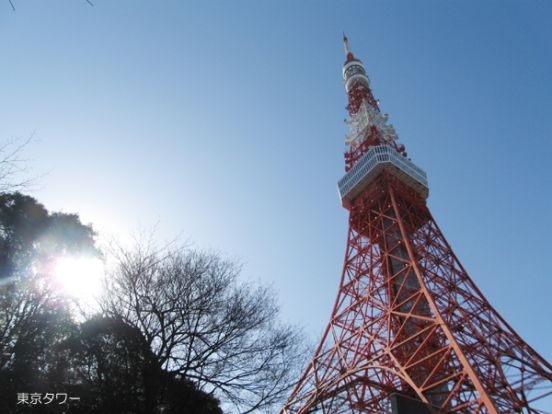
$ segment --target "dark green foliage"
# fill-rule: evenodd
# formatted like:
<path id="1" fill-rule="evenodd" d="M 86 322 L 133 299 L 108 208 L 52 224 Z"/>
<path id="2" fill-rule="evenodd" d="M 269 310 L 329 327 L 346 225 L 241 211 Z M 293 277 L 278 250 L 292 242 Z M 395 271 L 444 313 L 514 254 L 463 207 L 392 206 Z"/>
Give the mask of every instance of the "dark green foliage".
<path id="1" fill-rule="evenodd" d="M 26 413 L 28 409 L 41 413 L 61 413 L 56 404 L 31 406 L 16 405 L 17 392 L 62 393 L 80 397 L 80 401 L 64 405 L 66 413 L 90 414 L 94 413 L 119 414 L 193 413 L 198 414 L 222 414 L 218 400 L 198 390 L 193 383 L 161 369 L 140 331 L 126 324 L 121 320 L 96 316 L 78 326 L 67 320 L 56 320 L 60 315 L 50 314 L 40 322 L 45 329 L 36 338 L 51 338 L 55 344 L 48 344 L 28 338 L 18 343 L 13 361 L 7 369 L 0 370 L 0 413 Z"/>
<path id="2" fill-rule="evenodd" d="M 79 413 L 89 413 L 145 414 L 163 412 L 164 414 L 173 413 L 222 414 L 216 399 L 200 391 L 189 381 L 176 377 L 161 368 L 141 332 L 119 319 L 100 317 L 95 317 L 81 325 L 77 334 L 69 339 L 65 345 L 72 368 L 70 372 L 74 375 L 73 382 L 79 384 L 76 391 L 81 398 Z"/>
<path id="3" fill-rule="evenodd" d="M 144 342 L 139 332 L 119 320 L 97 317 L 82 324 L 79 328 L 78 333 L 70 338 L 65 345 L 71 365 L 69 372 L 74 378 L 66 378 L 65 381 L 77 383 L 82 406 L 93 412 L 136 413 L 146 412 L 147 406 L 152 404 L 147 400 L 146 383 L 155 370 L 151 363 L 147 346 Z"/>
<path id="4" fill-rule="evenodd" d="M 32 261 L 47 259 L 52 256 L 67 253 L 97 253 L 94 244 L 94 232 L 92 228 L 81 223 L 78 216 L 73 214 L 50 213 L 34 198 L 17 192 L 0 194 L 0 278 L 11 277 L 18 273 L 27 271 Z"/>
<path id="5" fill-rule="evenodd" d="M 207 394 L 197 390 L 192 382 L 182 378 L 177 378 L 170 376 L 165 393 L 165 410 L 162 414 L 179 414 L 183 413 L 204 414 L 223 414 L 219 406 L 218 400 Z"/>
<path id="6" fill-rule="evenodd" d="M 59 357 L 57 347 L 67 339 L 76 328 L 62 299 L 54 296 L 45 286 L 42 290 L 35 287 L 40 278 L 30 277 L 12 280 L 0 288 L 0 390 L 0 413 L 19 412 L 23 407 L 16 407 L 17 393 L 28 392 L 62 392 L 55 368 Z"/>
<path id="7" fill-rule="evenodd" d="M 63 392 L 55 367 L 59 358 L 56 347 L 65 341 L 76 329 L 71 317 L 66 300 L 55 291 L 48 276 L 52 261 L 57 256 L 70 253 L 81 254 L 98 254 L 94 244 L 94 232 L 90 227 L 82 224 L 77 215 L 55 213 L 51 214 L 33 198 L 19 193 L 1 193 L 0 198 L 0 389 L 0 412 L 16 412 L 25 408 L 16 406 L 18 392 Z"/>

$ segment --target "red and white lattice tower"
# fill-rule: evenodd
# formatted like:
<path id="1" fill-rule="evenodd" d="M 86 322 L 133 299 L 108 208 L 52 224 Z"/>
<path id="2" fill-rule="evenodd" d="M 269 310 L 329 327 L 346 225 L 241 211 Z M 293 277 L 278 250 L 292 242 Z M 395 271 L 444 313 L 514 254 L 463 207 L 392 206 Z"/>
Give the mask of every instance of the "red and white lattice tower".
<path id="1" fill-rule="evenodd" d="M 542 413 L 541 405 L 552 393 L 552 366 L 524 341 L 492 307 L 465 271 L 441 232 L 427 207 L 428 186 L 425 172 L 408 159 L 404 146 L 397 143 L 396 133 L 380 110 L 372 94 L 363 63 L 354 57 L 344 36 L 346 54 L 343 75 L 349 99 L 348 107 L 350 132 L 345 142 L 349 147 L 345 154 L 346 174 L 338 183 L 343 206 L 350 212 L 345 261 L 337 298 L 327 327 L 313 358 L 282 409 L 281 414 L 396 413 Z"/>

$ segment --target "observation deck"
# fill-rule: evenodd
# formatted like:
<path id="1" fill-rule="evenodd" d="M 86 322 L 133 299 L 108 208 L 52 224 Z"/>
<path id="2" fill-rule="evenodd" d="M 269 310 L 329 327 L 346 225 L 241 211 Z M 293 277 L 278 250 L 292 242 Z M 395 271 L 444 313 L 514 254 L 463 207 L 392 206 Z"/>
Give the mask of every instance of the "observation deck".
<path id="1" fill-rule="evenodd" d="M 384 171 L 389 172 L 418 193 L 425 199 L 428 197 L 429 190 L 426 173 L 409 160 L 400 154 L 394 149 L 387 145 L 378 145 L 370 148 L 368 152 L 358 161 L 344 177 L 339 180 L 338 187 L 343 206 L 348 206 L 359 195 Z"/>

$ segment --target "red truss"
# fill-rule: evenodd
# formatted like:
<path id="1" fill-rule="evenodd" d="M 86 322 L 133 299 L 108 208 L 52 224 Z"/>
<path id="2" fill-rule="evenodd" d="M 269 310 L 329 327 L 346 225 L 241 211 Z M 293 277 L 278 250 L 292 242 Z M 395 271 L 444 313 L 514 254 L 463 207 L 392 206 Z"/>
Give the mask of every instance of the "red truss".
<path id="1" fill-rule="evenodd" d="M 544 397 L 552 393 L 552 366 L 523 341 L 491 306 L 470 278 L 456 257 L 430 213 L 423 199 L 391 175 L 383 173 L 354 202 L 350 209 L 348 238 L 343 272 L 337 298 L 327 327 L 313 359 L 294 389 L 281 413 L 390 413 L 390 395 L 396 393 L 423 401 L 431 412 L 439 413 L 543 413 L 537 407 Z"/>

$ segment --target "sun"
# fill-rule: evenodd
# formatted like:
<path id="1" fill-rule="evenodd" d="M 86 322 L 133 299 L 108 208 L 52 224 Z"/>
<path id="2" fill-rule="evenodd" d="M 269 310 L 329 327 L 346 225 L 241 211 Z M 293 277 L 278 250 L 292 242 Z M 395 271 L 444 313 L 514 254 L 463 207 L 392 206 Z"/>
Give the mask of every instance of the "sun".
<path id="1" fill-rule="evenodd" d="M 57 259 L 54 266 L 54 278 L 62 291 L 69 297 L 75 300 L 80 304 L 85 305 L 94 305 L 102 289 L 102 282 L 104 275 L 104 267 L 103 263 L 100 259 L 91 257 L 79 257 L 65 256 Z"/>

